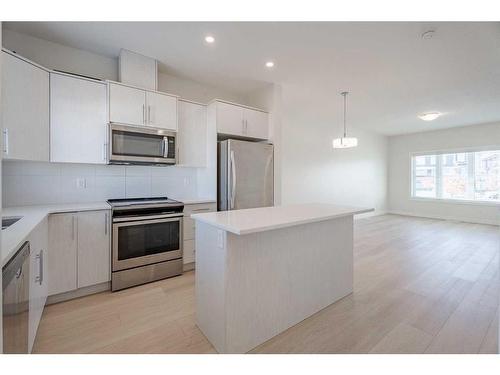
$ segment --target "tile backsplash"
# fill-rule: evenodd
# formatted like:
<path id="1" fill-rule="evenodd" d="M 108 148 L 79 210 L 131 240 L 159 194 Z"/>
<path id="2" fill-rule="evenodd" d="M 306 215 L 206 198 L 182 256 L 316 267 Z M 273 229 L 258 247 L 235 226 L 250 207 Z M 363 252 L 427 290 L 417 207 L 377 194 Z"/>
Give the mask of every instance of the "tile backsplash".
<path id="1" fill-rule="evenodd" d="M 168 196 L 179 199 L 197 199 L 197 169 L 172 166 L 166 167 L 75 164 L 17 161 L 4 160 L 2 164 L 2 190 L 4 207 L 23 205 L 27 205 L 100 201 L 112 198 L 162 196 Z"/>

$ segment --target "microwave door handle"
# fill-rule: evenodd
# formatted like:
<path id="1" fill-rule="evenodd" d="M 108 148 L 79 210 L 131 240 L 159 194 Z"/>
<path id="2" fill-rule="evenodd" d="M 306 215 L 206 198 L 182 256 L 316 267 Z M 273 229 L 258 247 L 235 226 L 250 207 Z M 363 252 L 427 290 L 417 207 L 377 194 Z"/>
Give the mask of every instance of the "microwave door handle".
<path id="1" fill-rule="evenodd" d="M 168 140 L 168 138 L 166 137 L 164 137 L 163 142 L 163 146 L 164 152 L 163 154 L 164 158 L 167 158 L 169 149 Z"/>

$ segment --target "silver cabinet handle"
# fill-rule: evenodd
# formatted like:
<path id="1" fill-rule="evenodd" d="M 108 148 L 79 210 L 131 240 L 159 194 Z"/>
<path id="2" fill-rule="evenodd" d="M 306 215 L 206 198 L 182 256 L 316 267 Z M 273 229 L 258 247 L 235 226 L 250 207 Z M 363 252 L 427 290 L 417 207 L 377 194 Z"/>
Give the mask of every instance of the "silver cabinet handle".
<path id="1" fill-rule="evenodd" d="M 39 269 L 39 274 L 35 279 L 35 281 L 39 283 L 39 285 L 42 285 L 44 277 L 43 270 L 43 250 L 40 250 L 39 254 L 37 256 L 36 254 L 36 259 L 38 259 Z"/>
<path id="2" fill-rule="evenodd" d="M 235 163 L 234 158 L 234 151 L 231 151 L 230 156 L 231 167 L 232 181 L 230 200 L 230 209 L 233 209 L 235 204 L 235 199 L 236 179 Z"/>
<path id="3" fill-rule="evenodd" d="M 143 124 L 146 124 L 146 117 L 145 104 L 142 105 L 143 115 Z"/>
<path id="4" fill-rule="evenodd" d="M 75 240 L 75 215 L 72 215 L 72 240 Z"/>
<path id="5" fill-rule="evenodd" d="M 151 107 L 152 106 L 148 105 L 148 124 L 151 124 Z"/>
<path id="6" fill-rule="evenodd" d="M 245 134 L 245 120 L 242 120 L 242 133 Z"/>
<path id="7" fill-rule="evenodd" d="M 106 211 L 105 216 L 104 231 L 105 236 L 107 236 L 108 230 L 108 214 Z"/>
<path id="8" fill-rule="evenodd" d="M 6 128 L 2 130 L 3 136 L 3 150 L 4 154 L 8 155 L 9 153 L 9 143 L 8 128 Z"/>

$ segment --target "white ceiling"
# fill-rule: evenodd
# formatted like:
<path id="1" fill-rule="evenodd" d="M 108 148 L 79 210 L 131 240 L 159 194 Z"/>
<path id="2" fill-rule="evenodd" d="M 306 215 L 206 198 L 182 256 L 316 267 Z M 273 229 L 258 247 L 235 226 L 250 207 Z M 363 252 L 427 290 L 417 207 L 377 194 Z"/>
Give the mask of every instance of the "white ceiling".
<path id="1" fill-rule="evenodd" d="M 72 22 L 7 22 L 5 26 L 16 31 L 108 56 L 117 57 L 120 48 L 127 48 L 158 59 L 164 71 L 241 93 L 262 87 L 270 81 L 314 93 L 309 99 L 317 101 L 321 112 L 326 107 L 341 106 L 340 90 L 350 90 L 349 124 L 389 135 L 407 133 L 496 121 L 500 121 L 500 23 L 393 23 L 387 22 L 269 23 L 251 22 L 243 23 L 115 22 L 80 23 Z M 432 122 L 424 122 L 416 117 L 420 112 L 440 111 L 446 115 Z M 435 38 L 423 40 L 420 35 L 428 29 L 436 30 Z M 208 33 L 216 37 L 215 45 L 207 45 L 203 39 Z M 267 60 L 275 60 L 276 66 L 271 71 L 263 66 Z"/>

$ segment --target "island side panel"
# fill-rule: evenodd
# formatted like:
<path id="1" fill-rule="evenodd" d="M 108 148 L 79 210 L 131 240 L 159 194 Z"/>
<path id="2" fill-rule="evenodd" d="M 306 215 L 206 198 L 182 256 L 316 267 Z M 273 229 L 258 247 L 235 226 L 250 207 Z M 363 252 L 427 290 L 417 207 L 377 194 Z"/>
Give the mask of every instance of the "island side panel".
<path id="1" fill-rule="evenodd" d="M 248 351 L 352 292 L 353 288 L 353 220 L 351 216 L 331 220 L 239 236 L 231 233 L 227 233 L 226 320 L 226 353 L 243 353 Z"/>
<path id="2" fill-rule="evenodd" d="M 226 232 L 199 221 L 196 222 L 196 251 L 195 255 L 196 261 L 195 282 L 196 304 L 196 318 L 198 327 L 212 344 L 219 353 L 225 353 L 225 345 L 226 330 L 225 317 L 226 263 Z"/>

